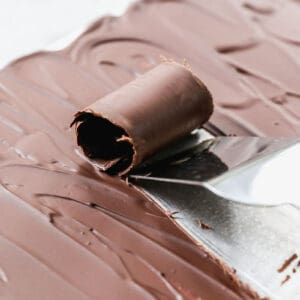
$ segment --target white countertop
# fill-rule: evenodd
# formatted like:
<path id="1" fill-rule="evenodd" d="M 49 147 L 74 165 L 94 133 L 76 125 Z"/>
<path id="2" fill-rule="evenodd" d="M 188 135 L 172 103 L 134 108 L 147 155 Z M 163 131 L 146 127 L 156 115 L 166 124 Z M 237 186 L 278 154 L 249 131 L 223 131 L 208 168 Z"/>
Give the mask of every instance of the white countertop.
<path id="1" fill-rule="evenodd" d="M 16 58 L 43 48 L 66 36 L 103 15 L 109 14 L 120 15 L 133 0 L 0 0 L 0 36 L 1 40 L 0 55 L 0 68 L 12 60 Z"/>

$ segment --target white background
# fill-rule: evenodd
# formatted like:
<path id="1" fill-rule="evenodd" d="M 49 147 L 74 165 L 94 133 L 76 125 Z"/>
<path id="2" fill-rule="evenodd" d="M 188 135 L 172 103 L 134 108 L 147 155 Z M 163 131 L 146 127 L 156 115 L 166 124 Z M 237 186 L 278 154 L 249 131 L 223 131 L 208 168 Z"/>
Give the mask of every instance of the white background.
<path id="1" fill-rule="evenodd" d="M 109 14 L 120 15 L 133 0 L 0 0 L 0 68 L 12 60 L 20 56 L 33 52 L 53 43 L 65 36 L 82 28 L 94 20 L 103 15 Z"/>

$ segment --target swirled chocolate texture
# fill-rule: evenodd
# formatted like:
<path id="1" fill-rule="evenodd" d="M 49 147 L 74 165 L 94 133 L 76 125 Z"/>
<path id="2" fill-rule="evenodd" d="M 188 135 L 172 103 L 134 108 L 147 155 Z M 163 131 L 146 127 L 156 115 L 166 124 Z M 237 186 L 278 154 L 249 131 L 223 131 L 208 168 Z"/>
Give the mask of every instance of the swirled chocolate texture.
<path id="1" fill-rule="evenodd" d="M 197 78 L 184 66 L 174 63 L 163 63 L 117 90 L 95 102 L 76 114 L 71 126 L 76 124 L 77 142 L 82 148 L 87 157 L 97 160 L 99 167 L 111 175 L 123 175 L 161 149 L 171 143 L 203 125 L 212 114 L 213 106 L 211 95 L 203 83 Z"/>
<path id="2" fill-rule="evenodd" d="M 201 0 L 145 1 L 136 2 L 122 17 L 105 17 L 95 23 L 67 49 L 57 52 L 41 52 L 19 59 L 0 72 L 0 178 L 1 182 L 0 213 L 0 299 L 116 299 L 226 299 L 255 298 L 255 293 L 240 283 L 232 271 L 215 257 L 194 243 L 173 224 L 167 213 L 162 211 L 138 191 L 118 179 L 97 173 L 78 156 L 72 130 L 68 127 L 75 113 L 157 65 L 163 56 L 178 61 L 187 60 L 195 74 L 206 83 L 215 100 L 215 111 L 207 127 L 217 133 L 252 135 L 296 136 L 300 134 L 299 111 L 299 46 L 300 42 L 299 23 L 299 4 L 295 1 L 217 0 L 211 1 Z"/>

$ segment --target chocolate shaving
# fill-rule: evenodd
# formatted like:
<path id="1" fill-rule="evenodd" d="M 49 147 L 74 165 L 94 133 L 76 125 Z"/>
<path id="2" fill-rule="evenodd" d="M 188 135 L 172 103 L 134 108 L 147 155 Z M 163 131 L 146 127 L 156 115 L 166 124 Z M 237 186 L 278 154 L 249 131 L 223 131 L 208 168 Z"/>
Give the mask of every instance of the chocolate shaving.
<path id="1" fill-rule="evenodd" d="M 292 262 L 298 258 L 298 256 L 295 252 L 292 256 L 287 259 L 277 271 L 280 273 L 284 271 Z"/>
<path id="2" fill-rule="evenodd" d="M 285 284 L 289 279 L 290 281 L 291 276 L 289 275 L 287 275 L 283 281 L 282 280 L 281 285 Z"/>
<path id="3" fill-rule="evenodd" d="M 211 226 L 210 226 L 203 222 L 199 219 L 196 220 L 196 221 L 199 226 L 203 229 L 207 230 L 211 230 L 212 229 Z"/>
<path id="4" fill-rule="evenodd" d="M 82 147 L 84 154 L 89 158 L 95 160 L 100 169 L 112 175 L 123 175 L 156 152 L 170 143 L 204 124 L 212 114 L 213 108 L 211 95 L 203 83 L 193 75 L 191 71 L 176 63 L 162 63 L 147 73 L 94 103 L 76 114 L 71 126 L 76 125 L 78 145 Z"/>

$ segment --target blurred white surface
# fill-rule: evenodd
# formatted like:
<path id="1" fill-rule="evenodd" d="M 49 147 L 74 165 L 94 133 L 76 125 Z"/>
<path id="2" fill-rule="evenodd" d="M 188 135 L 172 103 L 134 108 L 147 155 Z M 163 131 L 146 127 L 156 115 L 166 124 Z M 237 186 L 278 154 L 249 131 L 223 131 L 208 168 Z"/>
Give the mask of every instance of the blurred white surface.
<path id="1" fill-rule="evenodd" d="M 101 16 L 109 14 L 118 15 L 122 13 L 133 0 L 0 0 L 0 38 L 1 42 L 0 53 L 0 69 L 12 60 L 23 55 L 39 50 L 76 31 Z"/>

